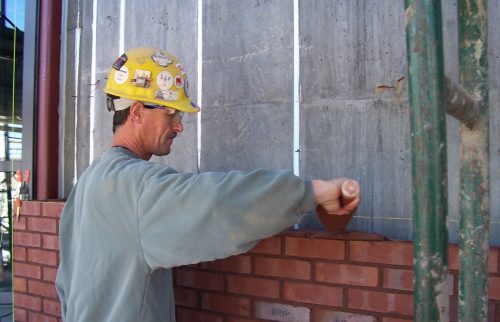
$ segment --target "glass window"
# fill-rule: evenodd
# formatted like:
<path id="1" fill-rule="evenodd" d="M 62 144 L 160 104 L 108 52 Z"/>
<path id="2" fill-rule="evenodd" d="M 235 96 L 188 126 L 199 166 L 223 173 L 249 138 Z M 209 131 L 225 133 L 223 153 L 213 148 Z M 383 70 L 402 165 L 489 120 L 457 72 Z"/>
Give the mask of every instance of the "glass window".
<path id="1" fill-rule="evenodd" d="M 13 29 L 13 24 L 16 25 L 19 30 L 24 31 L 24 26 L 25 4 L 25 0 L 6 0 L 2 2 L 5 4 L 1 8 L 5 7 L 5 16 L 11 20 L 12 20 L 12 23 L 6 23 L 5 27 Z M 1 11 L 4 12 L 4 10 Z"/>
<path id="2" fill-rule="evenodd" d="M 21 183 L 15 180 L 14 173 L 23 166 L 23 134 L 22 117 L 23 103 L 23 70 L 25 30 L 25 0 L 0 0 L 0 252 L 2 256 L 0 263 L 0 296 L 12 291 L 12 224 L 17 212 L 15 200 L 18 196 Z M 12 317 L 12 305 L 0 305 L 0 317 Z M 24 98 L 33 101 L 33 97 Z"/>
<path id="3" fill-rule="evenodd" d="M 22 156 L 22 91 L 23 59 L 24 37 L 24 24 L 25 0 L 0 0 L 1 6 L 0 41 L 0 160 L 4 161 L 9 160 L 21 160 Z"/>

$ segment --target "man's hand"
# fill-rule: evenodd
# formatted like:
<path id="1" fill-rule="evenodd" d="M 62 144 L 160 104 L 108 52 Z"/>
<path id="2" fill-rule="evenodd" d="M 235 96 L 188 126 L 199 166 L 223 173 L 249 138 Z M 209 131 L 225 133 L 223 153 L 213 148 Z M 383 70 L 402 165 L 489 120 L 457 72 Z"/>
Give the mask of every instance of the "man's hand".
<path id="1" fill-rule="evenodd" d="M 359 184 L 355 180 L 344 178 L 339 178 L 326 181 L 322 180 L 312 180 L 312 183 L 315 196 L 315 200 L 318 205 L 321 205 L 328 214 L 337 215 L 349 215 L 354 212 L 360 203 Z"/>

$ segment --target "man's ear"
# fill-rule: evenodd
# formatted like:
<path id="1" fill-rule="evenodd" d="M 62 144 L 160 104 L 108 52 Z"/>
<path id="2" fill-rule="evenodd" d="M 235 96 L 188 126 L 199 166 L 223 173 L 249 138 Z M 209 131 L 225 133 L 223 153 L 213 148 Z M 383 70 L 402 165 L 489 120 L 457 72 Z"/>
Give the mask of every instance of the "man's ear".
<path id="1" fill-rule="evenodd" d="M 141 103 L 137 102 L 134 102 L 130 107 L 130 111 L 129 115 L 130 119 L 132 122 L 137 124 L 141 124 L 144 116 L 144 107 Z"/>

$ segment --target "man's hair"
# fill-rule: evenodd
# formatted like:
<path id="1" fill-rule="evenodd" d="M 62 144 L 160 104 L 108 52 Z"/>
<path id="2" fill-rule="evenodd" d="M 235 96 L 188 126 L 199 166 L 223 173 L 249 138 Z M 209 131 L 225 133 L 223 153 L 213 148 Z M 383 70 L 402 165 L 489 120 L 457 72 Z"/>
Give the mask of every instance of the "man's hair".
<path id="1" fill-rule="evenodd" d="M 114 112 L 113 121 L 113 133 L 115 133 L 116 129 L 120 126 L 124 124 L 128 117 L 130 111 L 130 107 L 127 108 L 123 110 L 117 111 Z"/>

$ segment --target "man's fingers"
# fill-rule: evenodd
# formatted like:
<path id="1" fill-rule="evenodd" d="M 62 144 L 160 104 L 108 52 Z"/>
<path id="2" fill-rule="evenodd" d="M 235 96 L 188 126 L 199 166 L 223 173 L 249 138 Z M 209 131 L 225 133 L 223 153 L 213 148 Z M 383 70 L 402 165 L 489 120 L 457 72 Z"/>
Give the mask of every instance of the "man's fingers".
<path id="1" fill-rule="evenodd" d="M 343 209 L 345 209 L 352 212 L 353 211 L 359 206 L 360 202 L 360 197 L 358 196 L 343 207 Z"/>
<path id="2" fill-rule="evenodd" d="M 356 210 L 360 202 L 360 188 L 359 184 L 356 180 L 345 178 L 338 178 L 327 181 L 317 180 L 313 180 L 313 186 L 317 204 L 322 206 L 328 214 L 337 215 L 347 215 Z"/>

